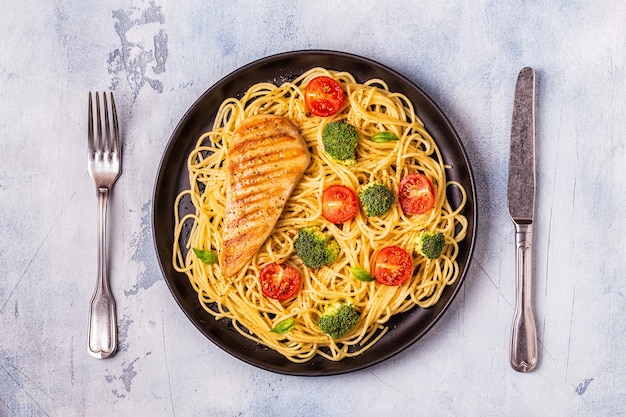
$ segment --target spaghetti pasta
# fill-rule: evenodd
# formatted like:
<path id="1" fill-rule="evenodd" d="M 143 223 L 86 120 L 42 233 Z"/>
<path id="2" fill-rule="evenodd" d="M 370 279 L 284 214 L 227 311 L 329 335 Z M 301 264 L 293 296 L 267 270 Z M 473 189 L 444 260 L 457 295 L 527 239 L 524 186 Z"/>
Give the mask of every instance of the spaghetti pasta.
<path id="1" fill-rule="evenodd" d="M 317 355 L 335 361 L 359 354 L 377 342 L 387 331 L 386 323 L 392 316 L 416 307 L 427 308 L 436 303 L 447 285 L 453 284 L 459 275 L 458 243 L 465 238 L 468 223 L 462 212 L 467 200 L 466 192 L 461 184 L 446 180 L 446 166 L 437 145 L 428 133 L 408 98 L 402 94 L 390 91 L 383 80 L 375 79 L 360 83 L 349 73 L 313 68 L 292 81 L 280 84 L 260 83 L 249 88 L 242 97 L 224 100 L 216 116 L 213 128 L 199 138 L 188 159 L 190 189 L 181 192 L 176 199 L 173 262 L 175 269 L 186 274 L 205 310 L 217 319 L 230 319 L 235 329 L 245 337 L 272 348 L 293 362 L 305 362 Z M 296 125 L 311 151 L 311 162 L 291 196 L 273 231 L 255 257 L 235 277 L 223 278 L 219 264 L 206 265 L 199 260 L 192 248 L 220 253 L 226 194 L 226 174 L 222 169 L 233 132 L 248 116 L 266 113 L 284 116 Z M 412 172 L 421 172 L 431 180 L 435 190 L 435 207 L 424 215 L 406 216 L 397 203 L 382 217 L 367 217 L 361 210 L 352 220 L 340 225 L 331 224 L 322 216 L 320 198 L 324 188 L 333 184 L 343 184 L 355 190 L 372 181 L 382 183 L 397 192 L 401 178 Z M 350 273 L 352 265 L 370 270 L 377 250 L 390 245 L 402 247 L 412 255 L 414 273 L 410 281 L 398 287 L 356 280 Z M 334 262 L 316 269 L 305 267 L 294 253 L 294 242 L 299 228 L 317 226 L 332 234 L 341 247 L 340 255 Z M 321 75 L 330 76 L 340 82 L 347 98 L 340 112 L 328 119 L 307 114 L 302 91 L 310 80 Z M 302 273 L 302 288 L 294 298 L 280 302 L 262 295 L 258 279 L 262 267 L 271 262 L 288 262 Z M 321 133 L 325 125 L 332 120 L 343 120 L 355 126 L 360 135 L 355 166 L 338 164 L 323 151 Z M 334 300 L 352 301 L 362 315 L 356 328 L 336 341 L 320 331 L 316 323 L 322 312 L 322 306 Z M 429 260 L 414 252 L 415 243 L 421 231 L 441 232 L 447 242 L 439 259 Z M 401 140 L 383 143 L 368 140 L 381 130 L 395 134 Z M 295 326 L 284 335 L 269 331 L 288 318 L 294 319 Z M 462 199 L 457 207 L 452 207 L 446 196 L 449 186 L 458 189 Z M 180 206 L 187 200 L 193 204 L 194 212 L 182 216 Z"/>

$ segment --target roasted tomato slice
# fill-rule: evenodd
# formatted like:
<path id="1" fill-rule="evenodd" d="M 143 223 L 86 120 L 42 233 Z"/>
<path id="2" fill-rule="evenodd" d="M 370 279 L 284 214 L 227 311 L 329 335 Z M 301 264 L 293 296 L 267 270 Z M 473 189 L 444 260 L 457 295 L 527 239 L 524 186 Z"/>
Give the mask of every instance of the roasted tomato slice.
<path id="1" fill-rule="evenodd" d="M 373 274 L 377 282 L 390 286 L 395 286 L 405 283 L 412 275 L 413 269 L 412 260 L 409 254 L 403 249 L 397 246 L 389 246 L 380 250 L 376 256 L 373 266 Z"/>
<path id="2" fill-rule="evenodd" d="M 424 214 L 432 209 L 435 201 L 434 190 L 432 183 L 426 176 L 420 173 L 413 173 L 404 177 L 400 182 L 398 194 L 399 203 L 404 213 L 408 215 L 413 215 Z"/>
<path id="3" fill-rule="evenodd" d="M 301 286 L 301 276 L 299 271 L 294 267 L 289 265 L 272 262 L 263 267 L 260 274 L 260 283 L 263 294 L 268 297 L 281 301 L 292 297 L 298 292 Z"/>
<path id="4" fill-rule="evenodd" d="M 335 224 L 340 224 L 349 221 L 356 215 L 358 206 L 356 196 L 353 190 L 346 186 L 337 184 L 325 188 L 322 194 L 322 214 L 327 220 Z"/>
<path id="5" fill-rule="evenodd" d="M 339 111 L 344 101 L 344 93 L 339 83 L 333 78 L 326 76 L 318 76 L 310 81 L 305 88 L 304 97 L 307 110 L 312 114 L 316 116 L 325 117 L 333 115 Z"/>

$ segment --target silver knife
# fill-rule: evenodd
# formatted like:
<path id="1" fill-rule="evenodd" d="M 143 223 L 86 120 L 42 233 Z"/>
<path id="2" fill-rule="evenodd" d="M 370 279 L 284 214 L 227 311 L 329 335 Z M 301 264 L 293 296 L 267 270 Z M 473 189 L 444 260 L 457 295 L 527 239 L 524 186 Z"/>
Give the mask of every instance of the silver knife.
<path id="1" fill-rule="evenodd" d="M 511 144 L 509 166 L 508 199 L 509 213 L 515 225 L 516 233 L 516 300 L 511 339 L 510 363 L 514 370 L 521 372 L 533 371 L 538 362 L 536 325 L 534 316 L 532 295 L 533 272 L 533 226 L 535 203 L 535 72 L 531 67 L 525 67 L 519 73 L 516 84 L 511 131 Z"/>

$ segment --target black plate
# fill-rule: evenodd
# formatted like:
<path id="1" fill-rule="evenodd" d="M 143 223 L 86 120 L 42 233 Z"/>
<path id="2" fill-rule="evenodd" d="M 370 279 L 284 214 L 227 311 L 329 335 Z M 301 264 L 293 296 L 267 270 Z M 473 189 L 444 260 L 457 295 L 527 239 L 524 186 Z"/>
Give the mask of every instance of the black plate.
<path id="1" fill-rule="evenodd" d="M 476 215 L 475 189 L 470 165 L 460 139 L 448 119 L 431 99 L 408 79 L 383 65 L 361 57 L 333 51 L 295 51 L 271 56 L 251 63 L 231 73 L 206 91 L 185 114 L 173 133 L 165 150 L 157 175 L 153 199 L 153 227 L 155 247 L 165 279 L 174 297 L 191 322 L 211 341 L 234 356 L 255 366 L 278 373 L 294 375 L 332 375 L 358 370 L 385 360 L 405 349 L 423 336 L 438 320 L 448 308 L 464 280 L 474 247 Z M 239 96 L 255 83 L 269 81 L 277 84 L 289 80 L 316 66 L 351 72 L 360 82 L 377 77 L 387 82 L 390 90 L 405 93 L 415 106 L 416 111 L 439 146 L 445 162 L 453 167 L 448 172 L 449 178 L 462 184 L 468 192 L 468 201 L 464 213 L 469 222 L 468 235 L 460 245 L 459 262 L 460 276 L 455 284 L 445 289 L 439 302 L 429 309 L 415 308 L 409 312 L 395 316 L 389 322 L 390 330 L 378 343 L 357 357 L 334 362 L 319 357 L 302 364 L 293 363 L 271 349 L 248 340 L 235 331 L 228 320 L 216 320 L 202 309 L 197 300 L 197 295 L 185 275 L 175 271 L 171 263 L 174 225 L 174 201 L 179 192 L 189 187 L 186 161 L 199 136 L 212 127 L 214 117 L 222 101 L 228 97 Z M 449 197 L 453 202 L 459 199 L 458 192 L 449 191 Z M 194 210 L 191 205 L 180 210 Z"/>

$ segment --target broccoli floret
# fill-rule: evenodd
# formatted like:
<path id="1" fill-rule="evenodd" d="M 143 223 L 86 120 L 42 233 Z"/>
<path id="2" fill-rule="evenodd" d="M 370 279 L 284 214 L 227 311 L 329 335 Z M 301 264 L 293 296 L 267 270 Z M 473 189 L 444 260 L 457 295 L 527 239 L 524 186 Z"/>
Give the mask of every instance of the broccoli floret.
<path id="1" fill-rule="evenodd" d="M 337 257 L 340 251 L 340 246 L 330 233 L 325 233 L 317 226 L 312 226 L 300 230 L 294 244 L 295 249 L 297 254 L 305 265 L 311 268 L 316 268 L 334 261 Z"/>
<path id="2" fill-rule="evenodd" d="M 393 205 L 395 198 L 393 191 L 381 183 L 371 182 L 363 187 L 359 195 L 359 199 L 368 217 L 377 216 L 381 216 L 390 210 Z"/>
<path id="3" fill-rule="evenodd" d="M 327 124 L 324 128 L 322 134 L 322 140 L 325 152 L 334 160 L 348 166 L 356 164 L 356 155 L 355 151 L 358 141 L 359 135 L 355 127 L 348 123 L 340 121 L 335 121 Z"/>
<path id="4" fill-rule="evenodd" d="M 323 313 L 317 322 L 317 324 L 321 331 L 335 339 L 341 338 L 356 326 L 360 319 L 360 314 L 352 302 L 341 302 L 337 301 L 326 305 L 325 304 Z"/>
<path id="5" fill-rule="evenodd" d="M 433 233 L 429 233 L 422 231 L 417 239 L 416 250 L 425 257 L 429 259 L 436 259 L 440 256 L 445 245 L 445 239 L 444 235 L 440 232 Z"/>

